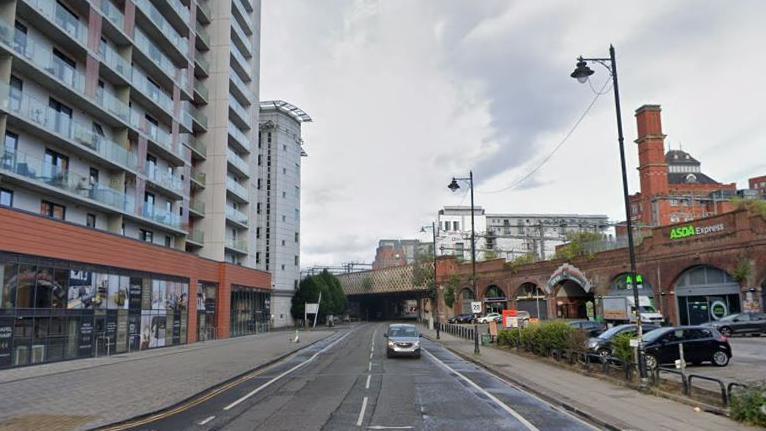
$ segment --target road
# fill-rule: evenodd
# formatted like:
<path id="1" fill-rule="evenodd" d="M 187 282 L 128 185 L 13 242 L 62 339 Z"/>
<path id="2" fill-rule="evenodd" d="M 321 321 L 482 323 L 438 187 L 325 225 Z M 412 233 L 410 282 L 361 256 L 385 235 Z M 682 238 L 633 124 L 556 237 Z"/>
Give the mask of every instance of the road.
<path id="1" fill-rule="evenodd" d="M 357 326 L 316 344 L 265 370 L 248 375 L 211 393 L 203 394 L 170 411 L 104 430 L 270 430 L 348 430 L 371 429 L 450 430 L 477 429 L 510 430 L 593 430 L 592 426 L 514 387 L 426 339 L 422 341 L 424 352 L 421 359 L 386 358 L 384 333 L 387 325 L 370 323 Z"/>

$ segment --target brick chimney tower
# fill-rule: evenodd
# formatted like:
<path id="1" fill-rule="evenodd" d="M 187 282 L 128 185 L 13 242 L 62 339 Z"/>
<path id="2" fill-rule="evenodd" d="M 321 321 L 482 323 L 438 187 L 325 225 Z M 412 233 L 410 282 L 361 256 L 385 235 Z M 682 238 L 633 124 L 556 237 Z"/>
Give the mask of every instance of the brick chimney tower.
<path id="1" fill-rule="evenodd" d="M 662 134 L 661 115 L 661 107 L 657 105 L 644 105 L 636 110 L 635 114 L 637 122 L 638 136 L 634 143 L 638 144 L 640 184 L 641 189 L 640 198 L 640 222 L 644 225 L 657 226 L 669 223 L 669 203 L 666 198 L 669 192 L 668 173 L 668 165 L 665 157 L 664 140 L 666 135 Z"/>

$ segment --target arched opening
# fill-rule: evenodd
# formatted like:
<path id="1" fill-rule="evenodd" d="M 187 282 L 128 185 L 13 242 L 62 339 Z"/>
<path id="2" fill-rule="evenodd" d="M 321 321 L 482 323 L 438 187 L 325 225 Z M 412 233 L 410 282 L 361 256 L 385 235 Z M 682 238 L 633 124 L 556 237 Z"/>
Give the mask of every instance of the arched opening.
<path id="1" fill-rule="evenodd" d="M 612 279 L 607 297 L 626 297 L 629 304 L 634 305 L 634 296 L 633 287 L 635 286 L 638 291 L 640 311 L 642 315 L 642 319 L 661 320 L 661 317 L 656 314 L 662 311 L 663 304 L 658 304 L 654 295 L 654 291 L 650 282 L 640 274 L 628 280 L 629 273 L 621 273 Z M 599 315 L 603 316 L 603 298 L 600 298 L 598 306 Z"/>
<path id="2" fill-rule="evenodd" d="M 460 294 L 458 303 L 460 306 L 460 310 L 458 310 L 458 314 L 466 314 L 471 313 L 471 302 L 475 300 L 475 296 L 472 290 L 467 288 L 465 288 L 460 291 Z"/>
<path id="3" fill-rule="evenodd" d="M 518 310 L 527 311 L 532 317 L 540 319 L 547 319 L 547 299 L 543 290 L 539 289 L 536 284 L 528 282 L 521 285 L 518 290 L 515 298 L 516 302 L 516 307 Z"/>
<path id="4" fill-rule="evenodd" d="M 491 285 L 487 287 L 484 296 L 484 307 L 485 313 L 492 313 L 490 312 L 502 313 L 502 310 L 506 309 L 507 301 L 505 294 L 501 288 L 495 285 Z"/>
<path id="5" fill-rule="evenodd" d="M 711 266 L 704 265 L 693 267 L 684 271 L 679 277 L 675 284 L 675 293 L 677 300 L 679 315 L 679 324 L 684 325 L 690 325 L 699 324 L 719 319 L 727 315 L 741 311 L 740 285 L 731 276 L 724 271 Z"/>
<path id="6" fill-rule="evenodd" d="M 585 290 L 577 281 L 570 279 L 565 279 L 558 283 L 555 288 L 556 312 L 558 318 L 571 319 L 586 319 L 591 317 L 595 317 L 594 298 L 593 293 Z"/>

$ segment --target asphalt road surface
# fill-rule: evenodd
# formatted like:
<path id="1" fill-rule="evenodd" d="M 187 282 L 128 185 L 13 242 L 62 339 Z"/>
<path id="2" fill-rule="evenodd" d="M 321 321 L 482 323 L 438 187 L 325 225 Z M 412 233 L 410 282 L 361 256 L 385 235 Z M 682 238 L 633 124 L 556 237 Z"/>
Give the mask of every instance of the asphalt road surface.
<path id="1" fill-rule="evenodd" d="M 423 354 L 420 359 L 386 358 L 385 323 L 360 325 L 324 340 L 271 367 L 244 377 L 211 393 L 204 394 L 170 411 L 119 426 L 104 428 L 111 430 L 303 430 L 348 430 L 371 429 L 438 430 L 590 430 L 595 428 L 575 417 L 509 384 L 427 340 L 423 339 Z"/>

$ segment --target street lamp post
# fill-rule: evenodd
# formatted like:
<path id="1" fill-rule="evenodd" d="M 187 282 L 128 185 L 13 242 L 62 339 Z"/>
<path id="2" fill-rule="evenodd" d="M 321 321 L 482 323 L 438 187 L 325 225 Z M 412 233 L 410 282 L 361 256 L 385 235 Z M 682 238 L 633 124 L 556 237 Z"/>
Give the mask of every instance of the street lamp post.
<path id="1" fill-rule="evenodd" d="M 624 148 L 624 142 L 619 93 L 617 68 L 614 47 L 610 45 L 609 52 L 610 58 L 588 58 L 578 57 L 576 68 L 570 75 L 581 83 L 586 83 L 594 71 L 587 66 L 588 61 L 597 62 L 606 68 L 612 77 L 613 83 L 618 135 L 619 150 L 620 154 L 623 191 L 630 263 L 630 277 L 635 280 L 637 273 L 633 233 L 629 198 L 625 155 Z M 639 296 L 637 282 L 632 285 L 635 307 L 635 315 L 639 343 L 638 350 L 638 365 L 641 382 L 644 386 L 648 383 L 644 357 L 642 337 L 643 334 L 639 308 Z"/>
<path id="2" fill-rule="evenodd" d="M 432 222 L 431 226 L 433 245 L 432 249 L 433 253 L 433 275 L 434 297 L 434 313 L 436 320 L 436 336 L 437 340 L 440 339 L 440 331 L 439 306 L 439 297 L 437 279 L 437 264 L 436 241 L 436 229 L 435 222 Z M 427 226 L 424 226 L 421 230 L 421 232 L 425 232 Z"/>
<path id="3" fill-rule="evenodd" d="M 448 186 L 449 189 L 454 192 L 460 189 L 459 181 L 463 181 L 468 183 L 470 188 L 471 216 L 471 248 L 472 270 L 472 288 L 474 292 L 474 296 L 478 301 L 478 293 L 476 285 L 476 257 L 475 234 L 475 226 L 474 219 L 475 215 L 474 198 L 474 187 L 472 171 L 469 171 L 469 177 L 465 178 L 459 178 L 453 177 L 451 182 Z"/>

